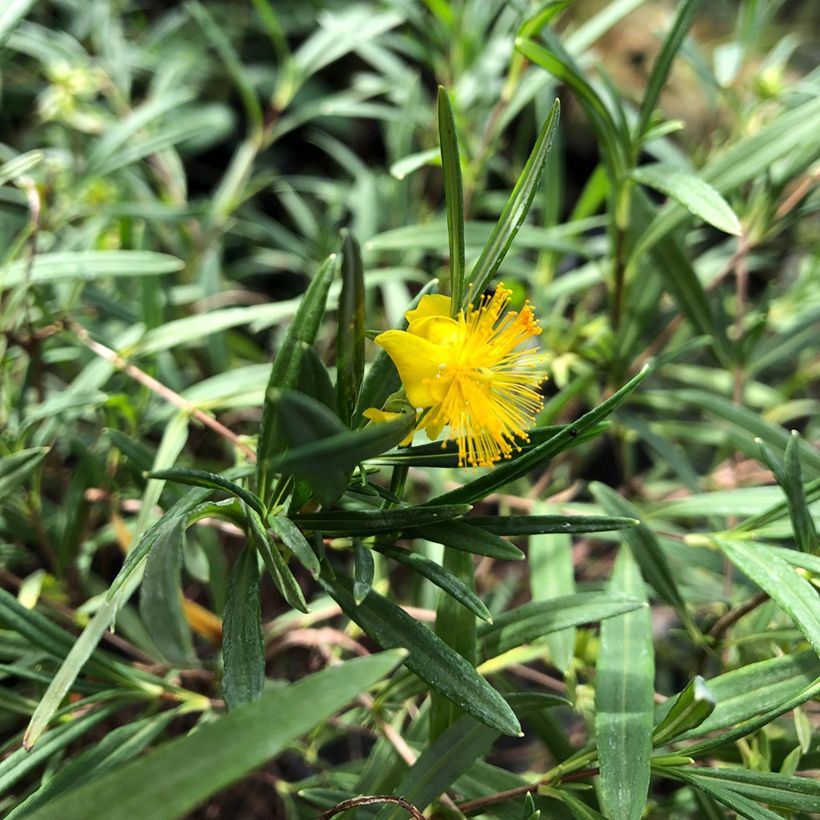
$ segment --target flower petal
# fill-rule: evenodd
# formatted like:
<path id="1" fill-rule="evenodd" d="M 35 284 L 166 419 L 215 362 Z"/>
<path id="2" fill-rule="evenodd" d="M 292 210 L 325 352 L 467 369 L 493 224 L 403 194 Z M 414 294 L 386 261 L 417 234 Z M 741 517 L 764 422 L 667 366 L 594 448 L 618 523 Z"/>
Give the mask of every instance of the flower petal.
<path id="1" fill-rule="evenodd" d="M 419 305 L 414 309 L 406 312 L 405 317 L 409 323 L 424 318 L 435 316 L 449 317 L 451 305 L 451 297 L 439 294 L 424 295 L 419 302 Z"/>
<path id="2" fill-rule="evenodd" d="M 409 401 L 416 408 L 431 406 L 437 402 L 428 387 L 434 381 L 440 365 L 446 361 L 445 351 L 440 347 L 423 338 L 404 331 L 391 330 L 377 336 L 374 341 L 386 351 L 396 366 Z"/>
<path id="3" fill-rule="evenodd" d="M 437 345 L 453 345 L 458 338 L 459 324 L 449 317 L 431 316 L 413 320 L 409 325 L 407 332 L 428 340 Z"/>

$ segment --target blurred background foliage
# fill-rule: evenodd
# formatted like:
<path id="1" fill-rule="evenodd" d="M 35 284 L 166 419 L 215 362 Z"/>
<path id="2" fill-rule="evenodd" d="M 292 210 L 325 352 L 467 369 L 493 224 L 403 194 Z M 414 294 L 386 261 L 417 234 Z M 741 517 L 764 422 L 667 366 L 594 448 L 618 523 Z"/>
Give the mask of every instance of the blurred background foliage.
<path id="1" fill-rule="evenodd" d="M 818 7 L 800 0 L 551 2 L 460 0 L 136 3 L 129 0 L 8 0 L 0 5 L 0 352 L 0 726 L 0 808 L 8 816 L 72 817 L 93 799 L 101 816 L 310 817 L 358 794 L 392 794 L 456 817 L 459 809 L 491 817 L 637 817 L 812 816 L 820 798 L 808 775 L 820 768 L 816 730 L 820 637 L 817 542 L 820 345 Z M 306 288 L 341 250 L 343 228 L 361 244 L 367 331 L 396 327 L 422 287 L 448 272 L 448 235 L 436 109 L 438 84 L 449 92 L 461 160 L 467 262 L 478 259 L 557 97 L 563 112 L 530 212 L 498 271 L 518 306 L 529 297 L 541 321 L 550 374 L 538 426 L 571 424 L 652 362 L 652 373 L 594 436 L 479 499 L 483 515 L 610 515 L 640 519 L 635 529 L 586 535 L 517 531 L 528 560 L 470 559 L 476 611 L 515 620 L 533 603 L 589 592 L 588 607 L 614 591 L 651 602 L 651 613 L 577 615 L 506 638 L 484 633 L 481 671 L 505 694 L 524 728 L 523 738 L 505 737 L 472 718 L 446 722 L 447 742 L 428 744 L 426 687 L 387 653 L 313 674 L 385 642 L 345 619 L 308 570 L 294 561 L 290 606 L 267 580 L 260 585 L 265 694 L 241 729 L 242 709 L 223 718 L 222 619 L 241 566 L 254 576 L 241 527 L 210 515 L 188 529 L 181 554 L 165 550 L 159 578 L 120 607 L 111 633 L 106 594 L 129 548 L 185 494 L 178 483 L 146 475 L 172 466 L 247 476 L 272 368 Z M 450 617 L 430 579 L 349 539 L 328 537 L 323 548 L 364 587 L 408 608 L 420 624 Z M 410 468 L 387 455 L 368 464 L 404 499 L 418 505 L 475 478 L 470 470 Z M 339 283 L 333 283 L 312 349 L 335 380 Z M 179 804 L 158 786 L 167 772 L 191 768 L 190 783 L 168 782 Z M 413 551 L 440 563 L 442 546 L 417 536 Z M 661 722 L 677 692 L 683 723 L 673 732 Z M 403 816 L 390 806 L 359 809 L 357 816 Z M 627 723 L 632 695 L 644 706 L 636 729 Z M 526 786 L 547 774 L 541 796 L 526 802 Z M 239 733 L 253 751 L 243 755 L 224 739 Z M 303 616 L 291 607 L 300 595 L 311 611 Z"/>

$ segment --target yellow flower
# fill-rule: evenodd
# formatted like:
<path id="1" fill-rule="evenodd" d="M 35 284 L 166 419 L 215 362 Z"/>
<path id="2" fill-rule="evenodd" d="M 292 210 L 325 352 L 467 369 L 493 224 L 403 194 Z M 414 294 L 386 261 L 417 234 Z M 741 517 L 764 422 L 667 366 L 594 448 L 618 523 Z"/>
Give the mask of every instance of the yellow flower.
<path id="1" fill-rule="evenodd" d="M 398 369 L 408 400 L 415 408 L 425 410 L 416 429 L 424 428 L 431 440 L 437 438 L 445 427 L 449 428 L 448 438 L 457 441 L 460 466 L 490 466 L 519 448 L 515 439 L 528 440 L 526 431 L 543 405 L 538 389 L 543 377 L 540 368 L 545 356 L 535 348 L 520 348 L 531 338 L 542 333 L 527 302 L 520 312 L 506 311 L 511 291 L 500 285 L 491 297 L 484 297 L 478 307 L 460 311 L 455 319 L 450 317 L 450 298 L 442 295 L 424 296 L 416 309 L 405 314 L 409 324 L 407 331 L 390 330 L 377 336 L 375 342 L 385 349 Z M 386 413 L 372 409 L 364 414 L 375 421 L 385 420 Z"/>

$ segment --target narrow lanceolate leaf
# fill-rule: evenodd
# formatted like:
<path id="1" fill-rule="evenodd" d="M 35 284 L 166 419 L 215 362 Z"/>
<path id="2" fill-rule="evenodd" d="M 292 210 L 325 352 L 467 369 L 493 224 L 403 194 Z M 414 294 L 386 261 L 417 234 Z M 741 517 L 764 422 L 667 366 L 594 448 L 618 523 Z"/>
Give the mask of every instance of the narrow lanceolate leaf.
<path id="1" fill-rule="evenodd" d="M 716 699 L 701 676 L 696 676 L 674 700 L 671 707 L 664 717 L 655 728 L 652 737 L 653 744 L 657 746 L 666 744 L 685 732 L 700 726 L 715 709 Z"/>
<path id="2" fill-rule="evenodd" d="M 258 700 L 212 723 L 199 727 L 197 731 L 165 744 L 153 752 L 61 796 L 30 816 L 34 820 L 58 817 L 62 820 L 86 820 L 89 805 L 106 806 L 106 816 L 112 820 L 170 820 L 187 814 L 205 799 L 258 768 L 281 752 L 287 745 L 325 721 L 353 699 L 389 673 L 401 659 L 400 653 L 388 652 L 350 661 L 327 669 L 286 687 L 266 693 Z"/>
<path id="3" fill-rule="evenodd" d="M 70 281 L 86 282 L 105 277 L 131 277 L 154 276 L 179 270 L 185 265 L 181 260 L 170 255 L 148 251 L 137 251 L 119 250 L 115 251 L 68 251 L 37 255 L 32 263 L 24 259 L 13 262 L 4 270 L 0 269 L 0 289 L 13 287 L 25 282 L 36 284 Z"/>
<path id="4" fill-rule="evenodd" d="M 528 550 L 530 573 L 530 593 L 533 601 L 546 601 L 575 592 L 575 576 L 572 558 L 572 540 L 569 534 L 561 532 L 546 534 L 531 535 L 528 542 Z M 545 639 L 550 651 L 551 663 L 566 674 L 573 659 L 576 636 L 576 627 L 568 628 L 551 633 Z M 550 509 L 546 503 L 538 502 L 534 508 L 535 512 L 545 512 Z"/>
<path id="5" fill-rule="evenodd" d="M 601 404 L 584 415 L 573 424 L 537 446 L 513 459 L 496 465 L 492 471 L 472 481 L 433 500 L 428 503 L 472 503 L 481 499 L 508 483 L 523 476 L 532 469 L 572 446 L 576 437 L 614 412 L 639 385 L 649 373 L 649 367 L 645 366 L 641 371 Z"/>
<path id="6" fill-rule="evenodd" d="M 622 516 L 546 515 L 518 516 L 473 516 L 468 519 L 469 524 L 489 532 L 509 536 L 555 533 L 569 534 L 629 530 L 639 524 L 639 519 L 631 514 Z"/>
<path id="7" fill-rule="evenodd" d="M 526 604 L 497 616 L 492 625 L 482 626 L 479 631 L 479 638 L 484 648 L 484 656 L 490 658 L 557 630 L 614 617 L 645 607 L 644 603 L 636 597 L 630 597 L 617 593 L 592 593 L 586 592 Z"/>
<path id="8" fill-rule="evenodd" d="M 468 715 L 463 715 L 427 747 L 406 773 L 394 791 L 422 811 L 437 797 L 446 791 L 477 759 L 485 754 L 498 736 L 498 732 Z M 377 820 L 404 820 L 406 813 L 403 809 L 391 805 L 377 814 Z"/>
<path id="9" fill-rule="evenodd" d="M 338 419 L 323 405 L 301 394 L 289 391 L 283 391 L 274 398 L 278 403 L 282 419 L 288 426 L 286 436 L 291 440 L 291 448 L 272 464 L 276 472 L 310 475 L 324 475 L 336 471 L 347 474 L 360 462 L 378 455 L 393 447 L 406 437 L 414 425 L 416 415 L 412 412 L 402 413 L 400 418 L 377 424 L 370 424 L 363 429 L 352 431 L 343 427 Z M 323 423 L 325 418 L 334 422 Z"/>
<path id="10" fill-rule="evenodd" d="M 342 286 L 339 300 L 336 348 L 337 392 L 338 410 L 343 421 L 347 424 L 351 422 L 363 377 L 365 358 L 365 292 L 363 264 L 359 244 L 351 234 L 344 230 L 342 239 L 341 268 Z"/>
<path id="11" fill-rule="evenodd" d="M 193 661 L 194 655 L 191 633 L 182 608 L 181 573 L 184 524 L 180 520 L 175 529 L 168 533 L 168 537 L 158 540 L 154 545 L 147 558 L 140 596 L 140 612 L 142 620 L 154 643 L 166 659 L 172 663 L 186 665 Z"/>
<path id="12" fill-rule="evenodd" d="M 464 302 L 476 303 L 495 274 L 525 219 L 539 186 L 544 167 L 552 146 L 553 139 L 557 129 L 560 113 L 560 104 L 556 99 L 540 131 L 534 147 L 514 188 L 490 236 L 470 274 L 468 288 L 464 296 Z"/>
<path id="13" fill-rule="evenodd" d="M 811 777 L 797 777 L 780 774 L 736 768 L 698 768 L 684 770 L 694 782 L 701 783 L 705 781 L 716 786 L 727 788 L 748 798 L 778 809 L 811 813 L 816 812 L 820 806 L 820 782 Z M 669 769 L 674 774 L 681 774 L 681 769 Z"/>
<path id="14" fill-rule="evenodd" d="M 202 470 L 185 468 L 173 468 L 168 470 L 163 470 L 149 473 L 150 478 L 162 479 L 184 484 L 221 490 L 227 492 L 243 501 L 257 511 L 261 516 L 265 513 L 260 499 L 253 493 L 239 485 L 235 482 L 217 474 Z"/>
<path id="15" fill-rule="evenodd" d="M 426 578 L 441 589 L 483 621 L 491 622 L 492 618 L 490 612 L 482 601 L 467 585 L 434 561 L 416 552 L 389 546 L 376 546 L 377 550 L 384 555 L 406 566 Z"/>
<path id="16" fill-rule="evenodd" d="M 50 448 L 46 447 L 34 447 L 21 450 L 0 458 L 0 503 L 14 492 L 36 468 L 44 459 Z"/>
<path id="17" fill-rule="evenodd" d="M 293 522 L 303 530 L 317 531 L 329 536 L 358 535 L 365 536 L 378 533 L 401 531 L 415 524 L 425 525 L 443 521 L 462 516 L 471 509 L 471 505 L 463 504 L 408 507 L 378 510 L 344 510 L 297 515 L 292 518 Z"/>
<path id="18" fill-rule="evenodd" d="M 733 235 L 741 235 L 741 226 L 739 220 L 729 205 L 719 193 L 695 174 L 666 163 L 657 163 L 634 169 L 628 174 L 631 178 L 672 198 L 696 216 L 717 229 Z"/>
<path id="19" fill-rule="evenodd" d="M 624 538 L 628 544 L 645 580 L 650 584 L 660 598 L 675 608 L 684 624 L 691 630 L 697 631 L 673 575 L 672 571 L 656 537 L 652 530 L 641 522 L 635 527 L 624 531 Z M 641 518 L 637 508 L 610 488 L 598 482 L 594 482 L 589 486 L 595 498 L 608 513 Z"/>
<path id="20" fill-rule="evenodd" d="M 820 545 L 812 516 L 808 506 L 806 495 L 803 484 L 800 460 L 799 435 L 796 431 L 792 431 L 785 452 L 784 477 L 784 487 L 788 500 L 795 540 L 799 548 L 805 552 L 815 553 Z"/>
<path id="21" fill-rule="evenodd" d="M 717 539 L 720 548 L 731 562 L 750 578 L 780 606 L 792 619 L 817 652 L 820 653 L 820 598 L 810 583 L 803 578 L 786 562 L 774 552 L 761 545 Z"/>
<path id="22" fill-rule="evenodd" d="M 375 570 L 375 564 L 372 551 L 363 545 L 360 540 L 353 538 L 354 560 L 353 591 L 353 597 L 357 607 L 366 598 L 372 588 Z"/>
<path id="23" fill-rule="evenodd" d="M 652 744 L 654 679 L 654 661 L 650 613 L 648 607 L 604 621 L 601 627 L 601 647 L 597 666 L 595 731 L 601 775 L 602 813 L 613 820 L 639 820 L 645 806 L 650 778 L 650 760 Z M 623 547 L 617 559 L 610 584 L 611 591 L 644 599 L 645 593 L 640 571 L 627 547 Z"/>
<path id="24" fill-rule="evenodd" d="M 224 668 L 222 683 L 223 695 L 229 710 L 260 697 L 264 683 L 265 669 L 264 646 L 261 628 L 260 578 L 257 551 L 250 541 L 241 551 L 234 564 L 229 575 L 223 620 L 223 643 L 222 648 Z"/>
<path id="25" fill-rule="evenodd" d="M 419 526 L 405 532 L 406 537 L 419 537 L 464 552 L 487 556 L 503 560 L 524 560 L 524 553 L 512 543 L 489 531 L 473 526 L 465 520 L 458 520 L 439 523 L 434 526 Z"/>
<path id="26" fill-rule="evenodd" d="M 285 545 L 312 576 L 317 579 L 320 569 L 319 561 L 313 549 L 298 527 L 285 516 L 270 516 L 269 523 L 272 531 Z"/>
<path id="27" fill-rule="evenodd" d="M 317 272 L 304 295 L 291 325 L 273 362 L 267 388 L 257 448 L 257 484 L 259 496 L 267 503 L 270 494 L 272 473 L 271 464 L 277 445 L 276 406 L 269 393 L 278 389 L 293 388 L 299 377 L 302 345 L 312 345 L 318 332 L 324 314 L 328 291 L 335 273 L 337 260 L 335 254 L 329 257 Z"/>
<path id="28" fill-rule="evenodd" d="M 454 119 L 447 91 L 440 85 L 438 91 L 438 126 L 443 173 L 449 244 L 450 274 L 450 288 L 453 316 L 461 308 L 464 289 L 465 263 L 464 216 L 464 201 L 460 158 Z"/>
<path id="29" fill-rule="evenodd" d="M 252 508 L 245 507 L 249 535 L 254 546 L 258 550 L 275 585 L 289 605 L 304 613 L 309 611 L 300 587 L 279 550 L 277 546 L 271 542 L 262 520 Z"/>
<path id="30" fill-rule="evenodd" d="M 403 647 L 409 651 L 404 664 L 432 688 L 481 722 L 504 734 L 518 735 L 521 727 L 505 700 L 477 673 L 472 665 L 442 641 L 431 631 L 394 604 L 374 591 L 357 607 L 352 595 L 352 582 L 340 574 L 332 581 L 320 579 L 321 584 L 352 620 L 383 648 Z"/>
<path id="31" fill-rule="evenodd" d="M 435 633 L 440 639 L 457 652 L 472 666 L 476 666 L 476 620 L 472 612 L 460 606 L 451 596 L 442 592 L 439 597 L 436 613 Z M 429 722 L 429 737 L 432 742 L 461 717 L 462 711 L 450 699 L 432 692 Z M 472 556 L 468 553 L 445 547 L 443 559 L 443 568 L 450 572 L 466 586 L 474 587 L 474 566 Z"/>
<path id="32" fill-rule="evenodd" d="M 679 6 L 673 23 L 664 40 L 660 51 L 654 63 L 641 104 L 638 123 L 635 129 L 636 148 L 640 146 L 641 141 L 649 127 L 656 106 L 667 79 L 674 59 L 683 43 L 686 34 L 693 24 L 695 16 L 703 0 L 685 0 Z"/>
<path id="33" fill-rule="evenodd" d="M 814 651 L 810 650 L 749 664 L 708 680 L 707 685 L 716 703 L 714 710 L 697 728 L 684 731 L 678 739 L 684 739 L 708 734 L 736 724 L 741 724 L 801 696 L 820 678 L 820 660 Z M 656 714 L 662 721 L 682 694 L 658 707 Z"/>

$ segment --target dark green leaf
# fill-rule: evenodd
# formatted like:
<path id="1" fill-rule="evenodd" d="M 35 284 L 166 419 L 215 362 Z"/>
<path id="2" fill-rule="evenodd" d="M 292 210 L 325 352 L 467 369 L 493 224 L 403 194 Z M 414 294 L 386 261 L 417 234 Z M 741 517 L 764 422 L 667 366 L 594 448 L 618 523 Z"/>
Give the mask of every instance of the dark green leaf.
<path id="1" fill-rule="evenodd" d="M 296 557 L 303 567 L 308 570 L 313 577 L 317 579 L 320 569 L 319 561 L 313 549 L 300 530 L 291 520 L 284 516 L 271 516 L 269 520 L 270 526 L 274 533 Z"/>
<path id="2" fill-rule="evenodd" d="M 194 486 L 211 488 L 225 491 L 246 503 L 260 514 L 265 515 L 261 500 L 253 493 L 232 481 L 220 475 L 203 470 L 186 468 L 172 468 L 149 473 L 150 478 L 161 479 Z"/>
<path id="3" fill-rule="evenodd" d="M 809 507 L 803 485 L 802 474 L 800 462 L 799 435 L 796 431 L 792 431 L 786 448 L 784 470 L 784 482 L 783 486 L 789 502 L 789 509 L 796 542 L 799 548 L 808 553 L 816 552 L 820 544 Z"/>
<path id="4" fill-rule="evenodd" d="M 271 463 L 278 450 L 276 415 L 277 409 L 270 393 L 277 390 L 294 387 L 298 381 L 303 345 L 311 346 L 318 332 L 324 314 L 328 291 L 336 270 L 337 259 L 335 254 L 329 257 L 316 273 L 303 297 L 293 321 L 273 362 L 267 388 L 257 448 L 257 478 L 258 494 L 265 504 L 269 501 L 272 474 Z"/>
<path id="5" fill-rule="evenodd" d="M 386 546 L 376 546 L 377 550 L 386 556 L 410 568 L 430 581 L 448 594 L 479 618 L 488 622 L 492 620 L 490 613 L 479 597 L 461 581 L 437 563 L 422 555 L 409 550 Z"/>
<path id="6" fill-rule="evenodd" d="M 453 702 L 478 720 L 504 734 L 516 735 L 521 731 L 518 722 L 510 708 L 500 695 L 478 674 L 470 663 L 443 642 L 431 631 L 394 604 L 372 590 L 360 606 L 356 605 L 352 595 L 352 582 L 338 573 L 334 581 L 320 580 L 323 586 L 352 620 L 383 648 L 404 647 L 409 653 L 405 661 L 406 666 L 433 689 Z"/>
<path id="7" fill-rule="evenodd" d="M 434 526 L 415 526 L 404 533 L 408 537 L 419 537 L 464 552 L 488 556 L 503 560 L 523 560 L 524 554 L 520 549 L 505 539 L 486 530 L 473 526 L 465 520 L 438 523 Z M 424 510 L 423 506 L 418 510 Z"/>
<path id="8" fill-rule="evenodd" d="M 464 201 L 461 168 L 455 124 L 448 95 L 443 87 L 439 85 L 437 102 L 438 118 L 438 127 L 444 184 L 449 244 L 450 276 L 450 287 L 453 315 L 460 309 L 463 299 L 465 281 Z"/>
<path id="9" fill-rule="evenodd" d="M 218 721 L 199 727 L 197 731 L 174 740 L 145 756 L 67 793 L 30 816 L 34 820 L 59 817 L 63 820 L 86 820 L 90 806 L 105 806 L 107 820 L 172 820 L 187 814 L 205 799 L 258 768 L 280 753 L 287 745 L 323 722 L 391 671 L 401 657 L 397 652 L 389 652 L 354 660 L 324 670 L 286 687 L 266 693 L 257 701 L 232 712 Z"/>
<path id="10" fill-rule="evenodd" d="M 222 682 L 223 695 L 228 708 L 232 709 L 259 698 L 264 685 L 265 673 L 264 643 L 261 628 L 260 576 L 257 551 L 249 541 L 237 557 L 229 575 L 223 619 L 223 641 L 222 648 L 224 667 Z"/>
<path id="11" fill-rule="evenodd" d="M 539 186 L 545 164 L 551 150 L 553 139 L 556 132 L 560 115 L 560 104 L 556 99 L 540 131 L 533 149 L 491 234 L 470 274 L 468 290 L 464 295 L 464 303 L 477 302 L 498 269 L 521 226 L 528 212 Z"/>
<path id="12" fill-rule="evenodd" d="M 357 607 L 366 598 L 372 588 L 375 571 L 375 563 L 371 550 L 364 546 L 359 539 L 353 538 L 354 559 L 353 597 Z"/>
<path id="13" fill-rule="evenodd" d="M 41 462 L 49 451 L 50 447 L 35 447 L 18 451 L 0 458 L 0 503 L 18 488 Z"/>
<path id="14" fill-rule="evenodd" d="M 484 655 L 488 658 L 494 657 L 522 644 L 530 642 L 544 635 L 567 627 L 580 625 L 618 616 L 639 609 L 646 609 L 645 604 L 636 598 L 614 593 L 597 593 L 587 592 L 528 603 L 497 616 L 491 625 L 482 626 L 479 630 L 479 637 L 484 647 Z"/>
<path id="15" fill-rule="evenodd" d="M 471 525 L 496 534 L 510 536 L 556 533 L 584 533 L 626 530 L 636 527 L 639 522 L 631 513 L 629 517 L 618 516 L 550 515 L 512 516 L 472 516 L 466 520 Z M 613 512 L 622 512 L 622 510 L 613 510 Z"/>
<path id="16" fill-rule="evenodd" d="M 418 524 L 423 526 L 463 516 L 472 508 L 469 504 L 450 504 L 374 510 L 345 510 L 304 514 L 292 517 L 293 522 L 303 530 L 318 531 L 329 536 L 357 535 L 366 536 L 378 533 L 397 532 Z"/>
<path id="17" fill-rule="evenodd" d="M 364 271 L 359 244 L 349 232 L 343 230 L 342 239 L 341 264 L 342 288 L 339 300 L 336 348 L 337 394 L 339 414 L 343 421 L 349 424 L 352 419 L 362 381 L 364 370 L 365 340 L 365 296 Z"/>
<path id="18" fill-rule="evenodd" d="M 246 508 L 246 516 L 250 539 L 261 555 L 268 571 L 275 585 L 289 605 L 304 613 L 309 611 L 300 587 L 276 545 L 272 543 L 261 519 L 252 508 Z"/>
<path id="19" fill-rule="evenodd" d="M 184 521 L 180 519 L 165 537 L 157 539 L 147 557 L 140 597 L 140 614 L 146 629 L 157 647 L 166 659 L 174 664 L 188 665 L 195 659 L 191 635 L 181 604 L 182 593 L 181 586 L 182 544 L 184 537 Z"/>

